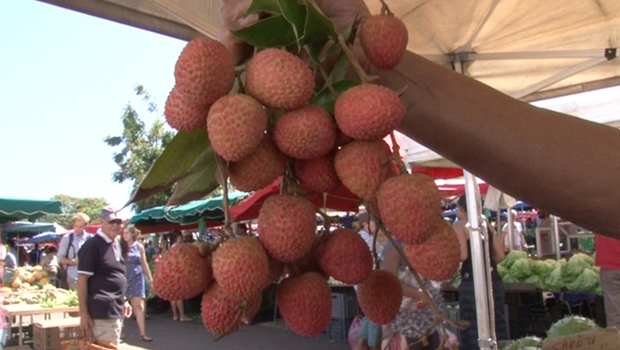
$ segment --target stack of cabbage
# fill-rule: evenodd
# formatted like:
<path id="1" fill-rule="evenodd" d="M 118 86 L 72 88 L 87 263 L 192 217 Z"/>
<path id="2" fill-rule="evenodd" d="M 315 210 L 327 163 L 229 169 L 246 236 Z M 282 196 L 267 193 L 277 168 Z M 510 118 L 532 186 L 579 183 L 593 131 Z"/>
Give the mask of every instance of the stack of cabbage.
<path id="1" fill-rule="evenodd" d="M 529 258 L 525 252 L 517 251 L 512 251 L 507 255 L 505 260 L 498 264 L 498 271 L 505 283 L 523 283 L 534 284 L 540 289 L 544 291 L 555 292 L 565 291 L 578 292 L 593 292 L 601 294 L 600 279 L 599 274 L 600 268 L 594 266 L 594 258 L 585 254 L 579 253 L 574 255 L 567 261 L 563 259 L 557 261 L 552 259 L 542 260 L 533 260 Z"/>
<path id="2" fill-rule="evenodd" d="M 592 320 L 579 316 L 568 316 L 554 323 L 547 332 L 547 339 L 552 338 L 572 335 L 583 332 L 600 329 Z M 504 345 L 499 348 L 503 350 L 541 350 L 543 346 L 543 339 L 537 337 L 530 336 L 508 342 L 504 342 Z"/>

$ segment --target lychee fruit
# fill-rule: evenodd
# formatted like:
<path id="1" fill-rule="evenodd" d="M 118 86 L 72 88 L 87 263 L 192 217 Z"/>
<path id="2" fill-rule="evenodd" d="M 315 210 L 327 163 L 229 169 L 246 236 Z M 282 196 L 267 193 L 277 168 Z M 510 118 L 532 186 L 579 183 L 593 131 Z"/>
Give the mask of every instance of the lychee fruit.
<path id="1" fill-rule="evenodd" d="M 313 74 L 309 67 L 298 57 L 284 50 L 269 48 L 261 51 L 252 58 L 246 67 L 245 78 L 247 91 L 259 101 L 270 108 L 289 111 L 305 106 L 313 95 L 315 84 Z"/>
<path id="2" fill-rule="evenodd" d="M 236 332 L 244 323 L 248 324 L 259 311 L 262 299 L 261 293 L 256 294 L 246 302 L 239 302 L 233 298 L 215 282 L 204 293 L 202 297 L 201 308 L 201 314 L 203 322 L 208 331 L 220 338 L 224 336 Z"/>
<path id="3" fill-rule="evenodd" d="M 336 126 L 332 118 L 326 110 L 316 105 L 309 105 L 299 109 L 285 113 L 275 122 L 273 133 L 273 139 L 280 150 L 288 156 L 298 159 L 314 159 L 325 155 L 333 148 L 337 135 L 336 130 Z"/>
<path id="4" fill-rule="evenodd" d="M 307 272 L 316 272 L 328 279 L 329 277 L 321 268 L 318 262 L 318 258 L 317 253 L 319 248 L 323 243 L 327 241 L 327 234 L 321 235 L 316 235 L 315 239 L 311 248 L 304 256 L 297 260 L 293 263 L 294 267 L 293 275 L 301 275 Z"/>
<path id="5" fill-rule="evenodd" d="M 316 236 L 316 216 L 313 205 L 309 201 L 304 198 L 288 195 L 275 195 L 268 198 L 262 206 L 259 212 L 258 224 L 259 238 L 271 256 L 280 261 L 286 263 L 291 263 L 305 255 L 310 250 Z"/>
<path id="6" fill-rule="evenodd" d="M 286 156 L 282 154 L 268 137 L 264 137 L 255 152 L 240 161 L 229 163 L 229 175 L 231 183 L 237 190 L 241 191 L 250 192 L 259 190 L 274 182 L 277 178 L 285 173 L 286 169 Z"/>
<path id="7" fill-rule="evenodd" d="M 433 180 L 428 176 L 420 174 L 404 174 L 387 179 L 381 186 L 377 194 L 378 205 L 382 220 L 389 231 L 403 242 L 409 244 L 420 244 L 432 236 L 437 230 L 438 224 L 443 221 L 441 217 L 441 195 Z"/>
<path id="8" fill-rule="evenodd" d="M 218 99 L 211 107 L 206 122 L 208 133 L 213 149 L 223 158 L 232 162 L 241 160 L 253 153 L 264 138 L 268 120 L 267 114 L 261 104 L 251 97 L 243 94 L 231 94 Z"/>
<path id="9" fill-rule="evenodd" d="M 336 230 L 328 235 L 327 241 L 320 246 L 317 252 L 317 260 L 322 270 L 339 281 L 349 284 L 355 285 L 361 283 L 369 277 L 373 269 L 373 258 L 368 244 L 362 238 L 359 234 L 349 229 L 344 228 Z"/>
<path id="10" fill-rule="evenodd" d="M 185 46 L 176 64 L 174 73 L 177 87 L 179 91 L 192 100 L 201 104 L 211 104 L 221 97 L 227 94 L 232 88 L 234 83 L 235 77 L 234 65 L 230 54 L 224 45 L 217 41 L 206 37 L 201 37 L 192 40 Z"/>
<path id="11" fill-rule="evenodd" d="M 353 141 L 344 146 L 336 153 L 335 160 L 335 168 L 338 175 L 342 182 L 351 192 L 364 200 L 369 201 L 375 198 L 376 193 L 383 182 L 393 174 L 393 170 L 390 149 L 388 145 L 382 140 L 376 140 L 374 141 Z"/>
<path id="12" fill-rule="evenodd" d="M 237 301 L 248 301 L 252 297 L 261 292 L 264 286 L 268 284 L 269 274 L 269 264 L 267 255 L 261 243 L 255 237 L 239 237 L 224 242 L 214 251 L 212 260 L 214 277 L 220 286 Z"/>
<path id="13" fill-rule="evenodd" d="M 449 224 L 441 220 L 437 228 L 437 232 L 433 234 L 430 238 L 423 243 L 418 245 L 408 244 L 404 245 L 405 254 L 408 260 L 416 271 L 426 278 L 435 281 L 443 281 L 453 277 L 457 271 L 461 261 L 460 256 L 460 245 L 456 233 Z"/>
<path id="14" fill-rule="evenodd" d="M 275 282 L 276 283 L 278 282 L 284 271 L 285 265 L 281 262 L 272 257 L 268 253 L 269 269 L 269 275 L 268 282 L 265 287 L 267 287 L 271 284 Z"/>
<path id="15" fill-rule="evenodd" d="M 310 337 L 321 334 L 327 327 L 331 320 L 332 296 L 330 288 L 326 280 L 320 274 L 313 272 L 309 272 L 300 276 L 294 277 L 290 277 L 282 281 L 277 288 L 276 295 L 278 308 L 287 325 L 298 335 Z"/>
<path id="16" fill-rule="evenodd" d="M 206 128 L 206 123 L 210 105 L 202 103 L 195 102 L 185 96 L 175 87 L 170 93 L 166 101 L 164 113 L 167 123 L 173 128 L 179 131 L 191 131 Z"/>
<path id="17" fill-rule="evenodd" d="M 295 174 L 300 184 L 312 191 L 320 193 L 324 192 L 328 192 L 336 188 L 341 183 L 335 170 L 334 159 L 335 154 L 331 153 L 319 158 L 306 160 L 296 160 L 294 166 Z"/>
<path id="18" fill-rule="evenodd" d="M 408 42 L 408 32 L 404 23 L 399 19 L 390 15 L 376 15 L 368 17 L 362 22 L 360 30 L 360 40 L 363 51 L 372 64 L 379 68 L 386 69 L 392 69 L 400 62 L 406 50 Z"/>
<path id="19" fill-rule="evenodd" d="M 364 313 L 373 323 L 382 325 L 390 323 L 394 319 L 398 313 L 403 299 L 403 292 L 401 283 L 393 273 L 383 270 L 374 270 L 368 278 L 363 283 L 358 286 L 357 295 L 358 301 L 361 308 Z"/>
<path id="20" fill-rule="evenodd" d="M 404 107 L 399 97 L 391 90 L 385 87 L 373 84 L 364 84 L 352 88 L 346 91 L 336 100 L 335 107 L 335 120 L 340 130 L 347 135 L 358 140 L 376 140 L 381 139 L 387 135 L 399 125 L 404 116 Z"/>
<path id="21" fill-rule="evenodd" d="M 181 243 L 169 249 L 158 264 L 153 277 L 153 288 L 155 292 L 160 298 L 168 301 L 189 299 L 205 291 L 211 282 L 213 274 L 209 261 L 201 256 L 198 247 L 189 243 Z"/>

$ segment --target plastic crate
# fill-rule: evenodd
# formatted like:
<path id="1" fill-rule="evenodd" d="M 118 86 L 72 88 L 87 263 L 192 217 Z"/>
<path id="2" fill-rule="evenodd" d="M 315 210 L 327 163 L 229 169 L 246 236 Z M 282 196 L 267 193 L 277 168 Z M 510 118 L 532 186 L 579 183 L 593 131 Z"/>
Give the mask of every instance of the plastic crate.
<path id="1" fill-rule="evenodd" d="M 520 306 L 518 310 L 517 326 L 519 335 L 511 332 L 511 337 L 516 338 L 527 336 L 533 336 L 546 337 L 546 332 L 554 321 L 552 315 L 549 313 L 544 304 L 540 303 L 530 305 Z"/>
<path id="2" fill-rule="evenodd" d="M 40 321 L 34 324 L 34 335 L 33 348 L 36 350 L 61 350 L 61 342 L 73 339 L 77 339 L 81 337 L 81 331 L 79 326 L 80 322 L 80 318 L 67 318 L 63 319 Z"/>
<path id="3" fill-rule="evenodd" d="M 332 318 L 329 325 L 324 334 L 330 340 L 337 342 L 348 342 L 348 333 L 352 323 L 353 318 L 349 318 L 345 319 L 341 318 Z"/>
<path id="4" fill-rule="evenodd" d="M 332 292 L 332 308 L 331 317 L 345 319 L 352 318 L 358 314 L 359 314 L 359 308 L 356 295 L 353 293 L 338 293 Z"/>

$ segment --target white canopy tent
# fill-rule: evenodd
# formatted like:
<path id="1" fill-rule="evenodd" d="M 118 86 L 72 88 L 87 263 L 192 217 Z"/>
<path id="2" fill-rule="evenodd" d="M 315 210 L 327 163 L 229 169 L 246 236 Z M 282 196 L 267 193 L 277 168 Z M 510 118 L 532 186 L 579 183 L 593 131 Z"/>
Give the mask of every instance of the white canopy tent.
<path id="1" fill-rule="evenodd" d="M 620 60 L 616 59 L 617 49 L 620 44 L 620 0 L 423 0 L 388 0 L 391 10 L 404 21 L 410 33 L 408 49 L 424 56 L 429 59 L 480 81 L 504 93 L 528 102 L 620 85 Z M 216 0 L 40 0 L 89 14 L 184 39 L 189 39 L 201 34 L 215 36 L 220 23 L 219 15 L 220 3 Z M 488 269 L 484 269 L 484 247 L 480 238 L 485 230 L 480 230 L 479 213 L 480 203 L 473 175 L 467 173 L 473 256 L 478 257 L 474 262 L 479 331 L 482 349 L 494 347 L 492 326 L 487 285 Z M 381 2 L 366 0 L 372 12 L 378 14 Z"/>

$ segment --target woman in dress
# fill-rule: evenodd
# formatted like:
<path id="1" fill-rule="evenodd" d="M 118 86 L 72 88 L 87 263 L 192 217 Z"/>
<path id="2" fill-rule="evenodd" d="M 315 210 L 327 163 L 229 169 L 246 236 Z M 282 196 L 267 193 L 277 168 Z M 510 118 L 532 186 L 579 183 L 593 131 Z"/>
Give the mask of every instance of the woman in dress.
<path id="1" fill-rule="evenodd" d="M 152 286 L 152 276 L 146 260 L 146 255 L 143 245 L 137 241 L 140 233 L 132 224 L 123 230 L 123 236 L 121 242 L 121 250 L 126 263 L 126 271 L 127 285 L 126 298 L 130 301 L 138 326 L 141 340 L 150 343 L 153 339 L 145 334 L 145 309 L 144 305 L 145 295 L 145 277 Z"/>

